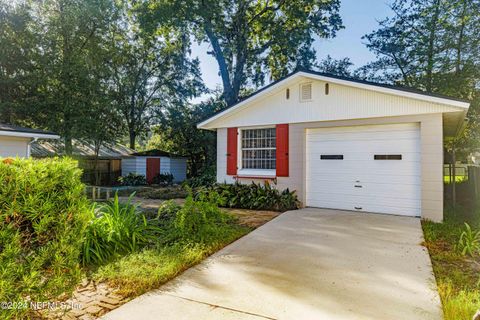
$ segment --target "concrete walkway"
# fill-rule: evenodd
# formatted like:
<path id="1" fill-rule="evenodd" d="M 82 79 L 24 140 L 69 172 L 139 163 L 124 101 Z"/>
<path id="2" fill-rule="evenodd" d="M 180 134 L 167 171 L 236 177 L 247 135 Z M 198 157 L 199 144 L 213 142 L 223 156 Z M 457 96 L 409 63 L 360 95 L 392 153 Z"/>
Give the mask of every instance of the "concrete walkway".
<path id="1" fill-rule="evenodd" d="M 222 250 L 194 268 L 190 269 L 158 290 L 139 297 L 106 315 L 104 319 L 327 319 L 423 319 L 442 319 L 441 308 L 428 253 L 420 244 L 423 238 L 419 219 L 413 218 L 309 208 L 285 213 Z"/>

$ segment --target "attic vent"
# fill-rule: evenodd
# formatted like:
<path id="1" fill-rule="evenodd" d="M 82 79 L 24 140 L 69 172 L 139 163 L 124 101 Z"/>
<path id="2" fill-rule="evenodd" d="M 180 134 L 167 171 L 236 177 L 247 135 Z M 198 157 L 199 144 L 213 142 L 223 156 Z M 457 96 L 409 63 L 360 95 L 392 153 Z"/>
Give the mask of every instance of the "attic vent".
<path id="1" fill-rule="evenodd" d="M 303 102 L 312 100 L 312 84 L 310 83 L 305 83 L 300 85 L 300 101 L 302 101 Z"/>

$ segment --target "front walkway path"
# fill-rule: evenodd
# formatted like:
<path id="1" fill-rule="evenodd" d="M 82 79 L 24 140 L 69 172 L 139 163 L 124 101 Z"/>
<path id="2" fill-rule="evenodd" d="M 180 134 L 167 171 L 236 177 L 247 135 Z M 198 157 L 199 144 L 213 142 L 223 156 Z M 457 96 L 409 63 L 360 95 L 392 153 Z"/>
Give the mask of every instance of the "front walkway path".
<path id="1" fill-rule="evenodd" d="M 441 307 L 427 250 L 420 245 L 423 239 L 419 218 L 413 218 L 309 208 L 285 213 L 220 251 L 194 268 L 190 269 L 158 290 L 139 297 L 106 315 L 104 319 L 311 319 L 442 319 Z"/>

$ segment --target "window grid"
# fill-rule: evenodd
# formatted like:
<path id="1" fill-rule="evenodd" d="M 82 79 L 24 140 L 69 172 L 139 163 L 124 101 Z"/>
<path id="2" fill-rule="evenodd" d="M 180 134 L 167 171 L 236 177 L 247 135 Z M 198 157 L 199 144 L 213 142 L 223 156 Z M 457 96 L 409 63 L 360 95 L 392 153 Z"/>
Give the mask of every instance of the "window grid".
<path id="1" fill-rule="evenodd" d="M 266 129 L 250 129 L 242 130 L 242 168 L 247 169 L 276 169 L 276 128 L 268 128 Z"/>

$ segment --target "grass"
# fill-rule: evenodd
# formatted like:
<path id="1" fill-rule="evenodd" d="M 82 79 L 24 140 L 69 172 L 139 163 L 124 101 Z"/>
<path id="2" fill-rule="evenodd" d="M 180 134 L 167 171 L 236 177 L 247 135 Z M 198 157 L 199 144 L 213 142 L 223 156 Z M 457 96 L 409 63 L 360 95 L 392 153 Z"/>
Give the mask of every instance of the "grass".
<path id="1" fill-rule="evenodd" d="M 153 248 L 147 248 L 139 252 L 127 255 L 105 265 L 99 267 L 91 272 L 90 276 L 93 280 L 106 282 L 110 285 L 119 288 L 117 293 L 125 297 L 134 297 L 156 288 L 173 278 L 185 270 L 201 261 L 210 255 L 251 231 L 251 229 L 240 225 L 232 224 L 223 228 L 217 239 L 213 239 L 207 243 L 194 243 L 185 241 L 168 245 L 159 245 Z"/>
<path id="2" fill-rule="evenodd" d="M 468 210 L 457 208 L 455 214 L 451 208 L 445 209 L 445 221 L 442 223 L 434 223 L 430 221 L 422 221 L 425 239 L 425 244 L 429 251 L 431 258 L 439 292 L 442 302 L 445 320 L 471 320 L 476 311 L 480 309 L 480 258 L 478 255 L 473 257 L 463 256 L 455 247 L 459 240 L 462 231 L 464 227 L 463 222 L 468 222 L 473 228 L 478 230 L 480 226 L 480 212 L 477 210 L 472 210 L 473 214 L 468 214 Z"/>
<path id="3" fill-rule="evenodd" d="M 458 183 L 462 182 L 467 180 L 467 177 L 465 176 L 457 176 L 459 175 L 455 176 L 455 181 Z M 451 183 L 450 178 L 448 175 L 446 176 L 444 176 L 444 183 L 448 183 L 447 184 Z"/>

